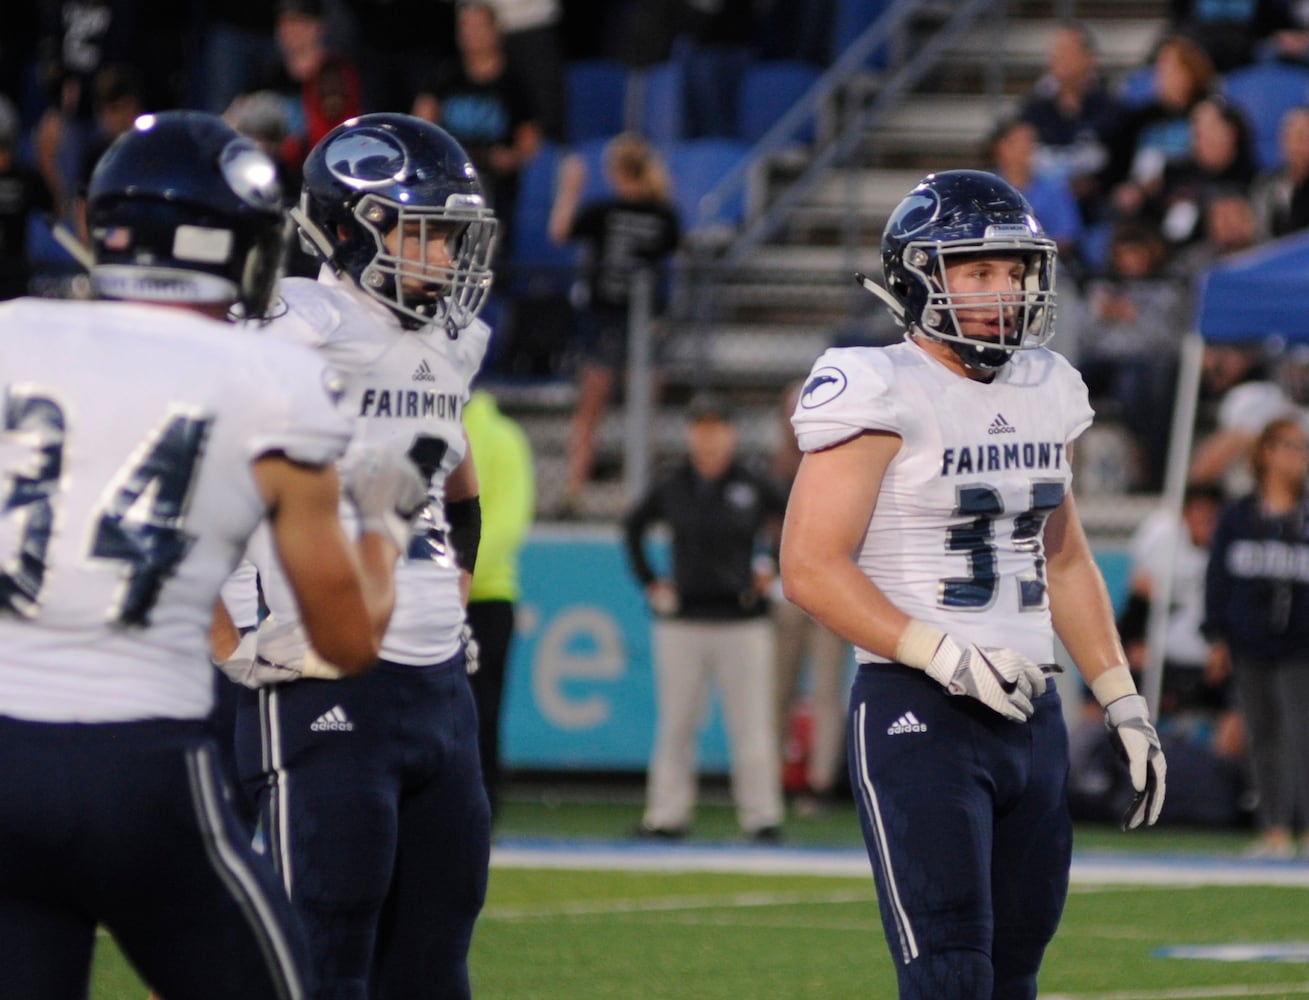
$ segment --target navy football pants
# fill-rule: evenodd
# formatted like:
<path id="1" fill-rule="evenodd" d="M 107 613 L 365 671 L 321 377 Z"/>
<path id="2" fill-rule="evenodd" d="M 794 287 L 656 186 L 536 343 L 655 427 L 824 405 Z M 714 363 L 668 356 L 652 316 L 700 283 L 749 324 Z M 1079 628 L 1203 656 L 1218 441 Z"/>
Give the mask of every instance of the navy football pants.
<path id="1" fill-rule="evenodd" d="M 238 761 L 243 779 L 257 800 L 268 847 L 308 935 L 319 1000 L 414 1000 L 469 997 L 467 960 L 474 924 L 485 899 L 490 851 L 490 811 L 480 775 L 476 710 L 461 654 L 444 664 L 421 668 L 382 662 L 359 677 L 336 681 L 302 680 L 261 689 L 241 702 L 237 720 Z"/>
<path id="2" fill-rule="evenodd" d="M 0 718 L 0 939 L 0 996 L 8 1000 L 84 1000 L 97 925 L 105 925 L 144 980 L 168 1000 L 287 1000 L 307 995 L 303 982 L 307 961 L 298 925 L 271 867 L 250 845 L 249 832 L 230 807 L 231 790 L 206 722 L 158 720 L 107 724 L 43 724 Z"/>
<path id="3" fill-rule="evenodd" d="M 1027 1000 L 1036 996 L 1036 977 L 1045 948 L 1055 933 L 1067 895 L 1072 833 L 1066 795 L 1068 746 L 1060 699 L 1052 683 L 1036 703 L 1036 715 L 1026 724 L 1011 722 L 970 697 L 949 695 L 922 671 L 894 664 L 859 666 L 850 701 L 850 771 L 864 838 L 873 869 L 884 930 L 896 964 L 901 1000 Z"/>

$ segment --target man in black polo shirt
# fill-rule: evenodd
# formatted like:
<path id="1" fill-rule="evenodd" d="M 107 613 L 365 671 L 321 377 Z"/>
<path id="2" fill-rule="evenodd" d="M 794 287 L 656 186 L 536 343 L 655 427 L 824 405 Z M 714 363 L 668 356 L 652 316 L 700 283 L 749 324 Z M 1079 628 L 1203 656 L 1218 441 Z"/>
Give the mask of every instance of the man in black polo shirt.
<path id="1" fill-rule="evenodd" d="M 680 837 L 689 829 L 695 804 L 697 734 L 705 712 L 710 678 L 715 681 L 729 740 L 732 792 L 741 829 L 747 838 L 764 843 L 778 840 L 783 812 L 775 712 L 774 639 L 765 591 L 776 572 L 768 541 L 783 515 L 786 501 L 774 484 L 735 460 L 736 430 L 722 401 L 703 393 L 692 400 L 688 411 L 688 460 L 644 496 L 626 518 L 626 543 L 632 566 L 658 619 L 653 630 L 657 706 L 656 736 L 649 769 L 645 812 L 639 833 L 652 837 Z M 646 531 L 660 522 L 671 532 L 672 578 L 659 577 L 644 553 Z"/>

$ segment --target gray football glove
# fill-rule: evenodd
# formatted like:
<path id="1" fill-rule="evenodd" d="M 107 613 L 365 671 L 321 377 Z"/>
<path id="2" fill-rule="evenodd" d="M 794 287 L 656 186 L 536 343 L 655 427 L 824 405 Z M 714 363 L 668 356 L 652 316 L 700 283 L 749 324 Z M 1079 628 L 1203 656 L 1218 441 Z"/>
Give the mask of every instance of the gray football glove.
<path id="1" fill-rule="evenodd" d="M 1016 651 L 1000 648 L 984 648 L 957 640 L 933 626 L 914 619 L 905 630 L 895 655 L 899 662 L 921 669 L 943 686 L 950 695 L 964 695 L 974 698 L 1005 717 L 1018 722 L 1028 721 L 1034 710 L 1032 698 L 1045 691 L 1046 681 L 1040 666 Z"/>
<path id="2" fill-rule="evenodd" d="M 427 483 L 411 459 L 385 445 L 360 443 L 351 447 L 340 463 L 339 472 L 343 491 L 356 506 L 363 531 L 379 532 L 388 536 L 403 554 L 408 548 L 412 533 L 413 520 L 428 502 Z"/>
<path id="3" fill-rule="evenodd" d="M 469 623 L 466 620 L 461 629 L 461 641 L 464 649 L 466 673 L 470 675 L 475 674 L 480 666 L 479 658 L 480 652 L 480 646 Z"/>
<path id="4" fill-rule="evenodd" d="M 1136 694 L 1118 698 L 1105 707 L 1105 722 L 1118 755 L 1127 765 L 1135 795 L 1121 822 L 1122 830 L 1135 829 L 1143 824 L 1152 826 L 1160 815 L 1165 795 L 1166 762 L 1157 732 L 1149 720 L 1148 704 L 1143 696 Z"/>

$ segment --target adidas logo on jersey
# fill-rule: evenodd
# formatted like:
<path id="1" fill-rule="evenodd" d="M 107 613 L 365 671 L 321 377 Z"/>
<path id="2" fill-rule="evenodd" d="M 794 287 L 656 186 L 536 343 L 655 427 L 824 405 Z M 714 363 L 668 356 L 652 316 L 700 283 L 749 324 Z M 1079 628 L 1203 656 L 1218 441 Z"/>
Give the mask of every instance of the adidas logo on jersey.
<path id="1" fill-rule="evenodd" d="M 436 382 L 435 376 L 427 360 L 423 359 L 411 377 L 413 381 L 419 381 Z"/>
<path id="2" fill-rule="evenodd" d="M 988 428 L 988 434 L 992 435 L 1003 434 L 1011 434 L 1016 433 L 1016 428 L 1007 421 L 1002 414 L 998 413 Z"/>
<path id="3" fill-rule="evenodd" d="M 893 723 L 887 730 L 888 735 L 899 735 L 914 732 L 927 732 L 926 724 L 921 723 L 912 712 L 906 712 Z"/>
<path id="4" fill-rule="evenodd" d="M 343 708 L 338 704 L 321 715 L 311 724 L 310 729 L 315 732 L 326 732 L 331 731 L 344 732 L 353 731 L 355 725 L 348 718 Z"/>

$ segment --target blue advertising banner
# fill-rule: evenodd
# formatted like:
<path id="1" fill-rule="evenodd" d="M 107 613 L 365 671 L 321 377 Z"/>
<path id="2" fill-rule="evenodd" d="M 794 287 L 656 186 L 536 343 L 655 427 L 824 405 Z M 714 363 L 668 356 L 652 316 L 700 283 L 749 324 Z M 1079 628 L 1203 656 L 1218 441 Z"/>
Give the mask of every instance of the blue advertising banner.
<path id="1" fill-rule="evenodd" d="M 522 591 L 506 683 L 502 723 L 502 755 L 505 768 L 531 770 L 644 771 L 653 738 L 655 708 L 650 639 L 651 616 L 639 587 L 629 569 L 617 528 L 589 530 L 537 529 L 523 550 L 521 566 Z M 714 703 L 700 733 L 699 764 L 704 773 L 726 773 L 726 743 L 717 707 Z M 1121 551 L 1096 551 L 1097 558 L 1115 601 L 1121 600 L 1127 587 L 1127 554 Z M 664 546 L 651 546 L 654 560 L 667 556 Z"/>

